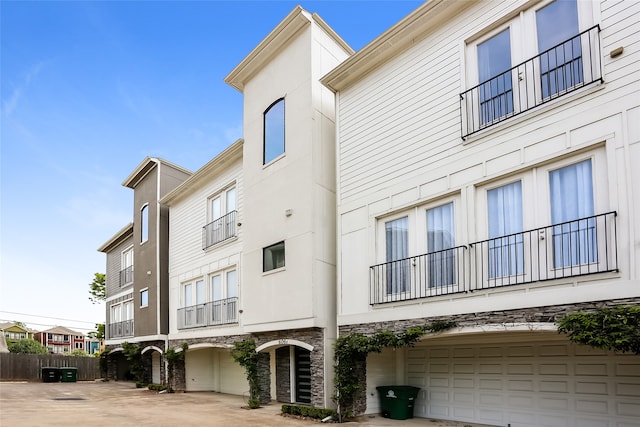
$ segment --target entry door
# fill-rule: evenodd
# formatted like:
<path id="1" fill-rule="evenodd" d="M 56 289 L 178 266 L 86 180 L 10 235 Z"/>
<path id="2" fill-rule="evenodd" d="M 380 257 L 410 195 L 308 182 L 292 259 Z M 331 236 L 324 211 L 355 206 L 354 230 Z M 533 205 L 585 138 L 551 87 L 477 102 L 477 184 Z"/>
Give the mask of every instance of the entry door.
<path id="1" fill-rule="evenodd" d="M 160 353 L 159 353 L 155 351 L 152 354 L 152 382 L 155 384 L 160 384 L 161 382 L 161 360 Z"/>
<path id="2" fill-rule="evenodd" d="M 310 351 L 295 346 L 295 383 L 296 403 L 311 403 L 311 380 L 310 357 Z"/>

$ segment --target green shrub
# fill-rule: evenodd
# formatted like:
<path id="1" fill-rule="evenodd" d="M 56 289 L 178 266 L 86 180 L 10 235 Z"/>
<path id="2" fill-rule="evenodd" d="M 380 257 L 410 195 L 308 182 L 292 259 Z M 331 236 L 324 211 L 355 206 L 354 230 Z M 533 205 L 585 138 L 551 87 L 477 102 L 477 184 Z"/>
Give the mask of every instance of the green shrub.
<path id="1" fill-rule="evenodd" d="M 147 385 L 148 389 L 154 391 L 158 391 L 156 392 L 162 391 L 167 389 L 167 386 L 163 384 L 156 384 L 152 383 Z"/>
<path id="2" fill-rule="evenodd" d="M 329 416 L 334 417 L 337 412 L 331 409 L 300 405 L 294 405 L 286 404 L 282 406 L 281 412 L 287 414 L 297 416 L 306 417 L 316 419 L 323 419 Z"/>

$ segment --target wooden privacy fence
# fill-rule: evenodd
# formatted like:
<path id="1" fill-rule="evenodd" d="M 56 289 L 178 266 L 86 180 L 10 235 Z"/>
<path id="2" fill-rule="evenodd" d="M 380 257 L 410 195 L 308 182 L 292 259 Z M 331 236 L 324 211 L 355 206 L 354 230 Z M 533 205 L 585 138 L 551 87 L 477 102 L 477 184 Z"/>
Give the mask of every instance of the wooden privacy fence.
<path id="1" fill-rule="evenodd" d="M 49 354 L 44 355 L 9 353 L 0 353 L 0 381 L 42 381 L 42 367 L 55 367 L 59 368 L 68 367 L 73 367 L 77 368 L 77 381 L 92 381 L 100 377 L 99 364 L 99 359 L 95 357 L 83 357 Z"/>

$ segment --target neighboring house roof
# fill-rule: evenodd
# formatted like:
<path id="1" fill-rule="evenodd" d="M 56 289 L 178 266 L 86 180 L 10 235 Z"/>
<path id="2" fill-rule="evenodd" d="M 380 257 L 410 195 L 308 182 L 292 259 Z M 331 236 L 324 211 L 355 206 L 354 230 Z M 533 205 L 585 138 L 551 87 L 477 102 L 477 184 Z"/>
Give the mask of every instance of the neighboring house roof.
<path id="1" fill-rule="evenodd" d="M 316 14 L 311 14 L 299 6 L 296 6 L 283 20 L 280 24 L 271 31 L 225 78 L 224 81 L 241 92 L 243 91 L 245 83 L 249 80 L 267 63 L 281 50 L 287 45 L 291 38 L 295 36 L 302 28 L 307 26 L 314 22 L 320 27 L 333 39 L 350 55 L 355 51 L 332 29 Z"/>
<path id="2" fill-rule="evenodd" d="M 106 242 L 101 246 L 98 249 L 99 252 L 107 253 L 133 235 L 133 223 L 129 223 L 119 231 Z"/>
<path id="3" fill-rule="evenodd" d="M 134 170 L 125 180 L 121 185 L 134 189 L 141 180 L 154 168 L 159 164 L 162 164 L 183 172 L 191 176 L 192 172 L 177 165 L 160 158 L 146 157 Z"/>
<path id="4" fill-rule="evenodd" d="M 160 201 L 160 203 L 170 206 L 172 202 L 178 199 L 182 196 L 189 193 L 193 188 L 210 179 L 211 175 L 225 167 L 227 163 L 242 158 L 244 141 L 241 137 L 202 167 L 180 185 L 163 197 Z"/>
<path id="5" fill-rule="evenodd" d="M 65 327 L 61 326 L 55 326 L 55 327 L 42 331 L 42 333 L 53 333 L 57 334 L 76 335 L 84 335 L 83 333 L 77 332 Z"/>
<path id="6" fill-rule="evenodd" d="M 28 333 L 33 333 L 34 331 L 26 327 L 23 327 L 19 325 L 14 322 L 7 322 L 3 323 L 0 323 L 0 331 L 5 331 L 11 329 L 13 333 L 17 330 Z"/>
<path id="7" fill-rule="evenodd" d="M 426 37 L 442 23 L 447 21 L 464 9 L 472 6 L 479 0 L 429 0 L 401 20 L 353 55 L 347 59 L 320 80 L 324 85 L 336 92 L 345 89 L 365 76 Z M 443 52 L 445 56 L 451 53 Z"/>

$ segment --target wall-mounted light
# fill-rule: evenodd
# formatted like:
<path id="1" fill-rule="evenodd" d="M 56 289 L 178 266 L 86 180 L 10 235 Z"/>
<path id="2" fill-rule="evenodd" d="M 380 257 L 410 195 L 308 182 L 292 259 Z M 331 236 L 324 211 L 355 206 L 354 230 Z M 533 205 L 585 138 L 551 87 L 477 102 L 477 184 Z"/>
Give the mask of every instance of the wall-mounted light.
<path id="1" fill-rule="evenodd" d="M 290 217 L 292 215 L 293 211 L 292 209 L 286 209 L 285 212 L 285 216 Z"/>
<path id="2" fill-rule="evenodd" d="M 149 276 L 153 273 L 152 272 L 151 270 L 148 270 L 146 274 Z"/>

